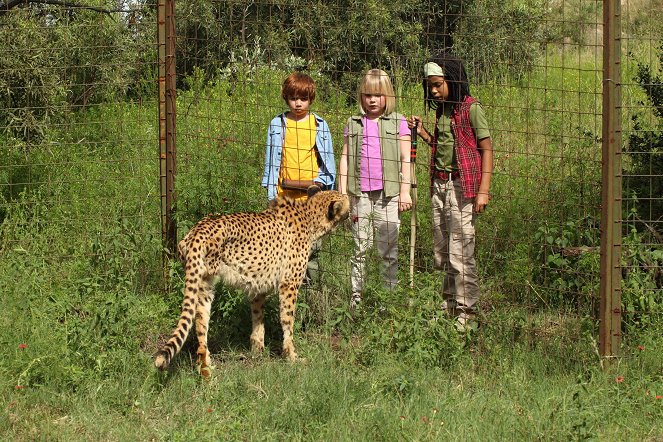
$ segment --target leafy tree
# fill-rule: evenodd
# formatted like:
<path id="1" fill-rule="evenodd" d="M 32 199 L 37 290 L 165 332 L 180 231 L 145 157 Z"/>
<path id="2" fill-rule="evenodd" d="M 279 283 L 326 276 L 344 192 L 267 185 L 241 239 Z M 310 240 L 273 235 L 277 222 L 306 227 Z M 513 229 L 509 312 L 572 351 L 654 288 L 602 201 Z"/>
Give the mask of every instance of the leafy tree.
<path id="1" fill-rule="evenodd" d="M 510 75 L 521 76 L 530 70 L 540 52 L 540 48 L 543 41 L 543 28 L 545 9 L 543 1 L 525 2 L 504 2 L 500 0 L 477 0 L 464 7 L 454 38 L 456 52 L 466 60 L 470 76 L 481 82 L 487 82 L 499 75 Z"/>
<path id="2" fill-rule="evenodd" d="M 254 71 L 259 64 L 288 69 L 313 70 L 323 74 L 347 92 L 354 92 L 357 74 L 369 67 L 383 68 L 397 77 L 412 79 L 420 75 L 421 62 L 431 53 L 451 47 L 468 60 L 468 65 L 480 80 L 493 78 L 496 72 L 520 75 L 530 69 L 545 37 L 544 21 L 540 20 L 547 11 L 547 2 L 543 0 L 510 2 L 506 5 L 500 0 L 449 0 L 438 2 L 427 0 L 402 1 L 398 0 L 324 0 L 267 2 L 243 0 L 216 2 L 206 0 L 177 3 L 177 30 L 178 38 L 177 57 L 178 75 L 181 80 L 200 67 L 210 78 L 219 73 L 234 75 Z"/>
<path id="3" fill-rule="evenodd" d="M 30 19 L 31 11 L 21 10 L 2 19 L 4 25 L 0 27 L 0 40 L 4 42 L 0 51 L 0 126 L 14 136 L 30 141 L 41 136 L 52 118 L 61 112 L 67 93 L 65 86 L 61 84 L 59 72 L 51 66 L 53 53 L 48 41 L 55 40 L 54 28 L 45 28 L 36 21 Z"/>
<path id="4" fill-rule="evenodd" d="M 422 0 L 407 2 L 396 0 L 344 0 L 332 1 L 313 0 L 305 3 L 295 0 L 279 2 L 239 1 L 211 2 L 207 0 L 196 0 L 191 2 L 177 4 L 178 75 L 190 75 L 197 66 L 212 75 L 233 63 L 240 62 L 253 67 L 257 64 L 275 65 L 287 69 L 293 68 L 314 69 L 326 75 L 332 80 L 343 83 L 348 75 L 352 76 L 369 67 L 380 67 L 392 72 L 397 76 L 418 74 L 421 62 L 428 52 L 451 45 L 451 37 L 462 0 L 452 0 L 439 3 Z"/>
<path id="5" fill-rule="evenodd" d="M 418 78 L 423 60 L 433 52 L 450 47 L 467 60 L 474 79 L 481 81 L 494 77 L 496 72 L 522 74 L 530 68 L 545 34 L 541 18 L 547 11 L 547 0 L 502 2 L 498 0 L 414 0 L 407 2 L 399 0 L 321 0 L 268 2 L 255 0 L 194 0 L 176 3 L 177 49 L 176 55 L 178 87 L 189 87 L 185 79 L 198 69 L 209 79 L 218 76 L 239 78 L 265 66 L 287 70 L 300 69 L 319 73 L 353 96 L 357 74 L 369 67 L 383 67 L 401 82 Z M 60 121 L 68 112 L 102 102 L 137 97 L 154 76 L 155 24 L 153 5 L 141 0 L 131 4 L 132 10 L 104 9 L 103 5 L 115 5 L 112 0 L 93 0 L 94 7 L 57 0 L 0 0 L 0 40 L 6 43 L 0 50 L 0 130 L 28 141 L 41 139 L 48 124 Z"/>
<path id="6" fill-rule="evenodd" d="M 149 43 L 154 37 L 154 32 L 145 33 L 137 26 L 135 13 L 115 10 L 94 10 L 77 6 L 49 5 L 20 2 L 14 5 L 13 9 L 7 10 L 8 5 L 0 5 L 0 41 L 4 42 L 0 49 L 0 131 L 32 143 L 42 138 L 49 124 L 61 122 L 63 116 L 75 109 L 84 108 L 92 104 L 126 98 L 130 84 L 136 84 L 145 73 L 145 59 L 151 52 Z"/>

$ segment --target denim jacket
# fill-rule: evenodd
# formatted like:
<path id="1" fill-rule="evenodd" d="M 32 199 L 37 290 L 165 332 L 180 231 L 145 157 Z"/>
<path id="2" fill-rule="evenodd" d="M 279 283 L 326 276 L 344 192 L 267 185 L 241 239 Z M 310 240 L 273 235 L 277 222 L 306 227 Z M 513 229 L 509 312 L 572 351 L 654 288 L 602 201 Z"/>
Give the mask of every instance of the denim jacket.
<path id="1" fill-rule="evenodd" d="M 268 198 L 270 201 L 276 197 L 277 193 L 277 188 L 282 158 L 283 143 L 285 136 L 286 114 L 282 113 L 274 118 L 270 123 L 267 136 L 264 173 L 262 179 L 262 187 L 267 188 Z M 334 154 L 332 148 L 332 137 L 327 122 L 316 114 L 313 114 L 316 121 L 316 141 L 315 146 L 317 153 L 319 167 L 317 176 L 314 181 L 322 186 L 323 190 L 333 189 L 335 184 L 336 174 Z"/>

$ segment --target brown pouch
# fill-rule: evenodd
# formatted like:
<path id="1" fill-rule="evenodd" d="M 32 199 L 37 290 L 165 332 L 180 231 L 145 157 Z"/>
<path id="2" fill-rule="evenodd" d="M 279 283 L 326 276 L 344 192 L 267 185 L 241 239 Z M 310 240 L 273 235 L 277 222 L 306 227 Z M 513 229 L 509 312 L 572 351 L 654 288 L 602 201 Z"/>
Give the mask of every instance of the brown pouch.
<path id="1" fill-rule="evenodd" d="M 297 190 L 306 192 L 309 187 L 313 185 L 318 185 L 312 180 L 294 180 L 282 179 L 280 184 L 281 188 L 291 190 Z"/>

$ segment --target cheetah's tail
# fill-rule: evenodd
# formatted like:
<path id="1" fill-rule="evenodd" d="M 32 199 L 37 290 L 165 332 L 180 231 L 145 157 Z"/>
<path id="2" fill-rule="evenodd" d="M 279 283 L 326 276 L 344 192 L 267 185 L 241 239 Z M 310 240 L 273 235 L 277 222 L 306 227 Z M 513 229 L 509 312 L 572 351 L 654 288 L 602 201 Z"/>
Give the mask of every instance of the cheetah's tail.
<path id="1" fill-rule="evenodd" d="M 201 290 L 202 280 L 202 275 L 192 269 L 202 269 L 204 265 L 203 257 L 204 255 L 203 249 L 196 253 L 194 248 L 194 254 L 190 250 L 187 256 L 187 262 L 192 262 L 197 261 L 197 263 L 190 266 L 190 270 L 186 274 L 186 281 L 181 315 L 176 327 L 174 329 L 171 337 L 168 341 L 157 354 L 155 358 L 155 366 L 159 369 L 163 370 L 167 368 L 174 356 L 178 354 L 184 343 L 194 322 L 196 309 L 198 302 L 198 294 Z"/>
<path id="2" fill-rule="evenodd" d="M 173 357 L 178 354 L 187 338 L 188 334 L 193 323 L 197 302 L 195 296 L 190 296 L 186 293 L 183 303 L 182 313 L 176 327 L 173 331 L 172 335 L 168 341 L 157 354 L 155 360 L 155 366 L 162 370 L 166 369 L 169 365 Z"/>

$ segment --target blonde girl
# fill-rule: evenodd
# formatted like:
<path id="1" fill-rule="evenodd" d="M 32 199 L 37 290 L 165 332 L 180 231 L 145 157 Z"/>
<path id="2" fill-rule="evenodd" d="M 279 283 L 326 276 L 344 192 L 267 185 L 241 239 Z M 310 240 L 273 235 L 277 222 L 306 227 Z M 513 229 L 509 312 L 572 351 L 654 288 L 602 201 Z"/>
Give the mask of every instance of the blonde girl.
<path id="1" fill-rule="evenodd" d="M 395 112 L 396 100 L 391 80 L 384 70 L 372 69 L 363 74 L 358 91 L 359 114 L 349 117 L 344 130 L 344 142 L 339 169 L 339 191 L 350 196 L 352 229 L 355 246 L 352 261 L 352 292 L 351 307 L 356 307 L 362 299 L 366 276 L 365 266 L 367 253 L 375 238 L 377 242 L 377 251 L 383 265 L 383 275 L 385 287 L 392 290 L 398 283 L 397 276 L 398 266 L 397 251 L 400 222 L 400 212 L 408 210 L 413 206 L 410 194 L 410 131 L 404 116 Z"/>

